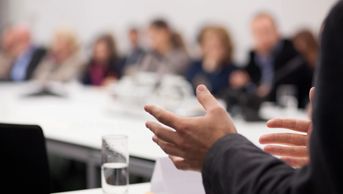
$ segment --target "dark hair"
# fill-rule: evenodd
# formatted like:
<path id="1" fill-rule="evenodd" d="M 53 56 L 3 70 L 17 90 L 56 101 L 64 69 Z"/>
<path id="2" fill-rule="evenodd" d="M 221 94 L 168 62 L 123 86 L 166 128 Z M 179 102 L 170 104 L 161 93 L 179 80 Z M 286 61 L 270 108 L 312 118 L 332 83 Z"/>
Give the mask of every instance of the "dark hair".
<path id="1" fill-rule="evenodd" d="M 163 19 L 155 19 L 150 23 L 150 27 L 153 27 L 159 29 L 165 30 L 169 32 L 170 34 L 170 41 L 174 49 L 180 49 L 184 51 L 186 51 L 186 47 L 183 39 L 180 33 L 177 32 L 171 29 L 171 28 L 167 21 Z"/>
<path id="2" fill-rule="evenodd" d="M 139 32 L 139 28 L 134 26 L 133 26 L 129 28 L 128 32 L 131 33 L 138 33 Z"/>
<path id="3" fill-rule="evenodd" d="M 117 60 L 119 57 L 116 44 L 114 37 L 110 34 L 104 34 L 102 35 L 101 35 L 96 39 L 95 44 L 97 44 L 101 42 L 105 43 L 108 48 L 110 52 L 110 56 L 109 59 L 112 60 Z"/>
<path id="4" fill-rule="evenodd" d="M 170 26 L 166 20 L 162 19 L 157 19 L 153 20 L 150 24 L 151 27 L 154 27 L 160 29 L 170 30 Z"/>
<path id="5" fill-rule="evenodd" d="M 207 33 L 211 32 L 216 34 L 221 41 L 225 50 L 225 55 L 223 59 L 223 62 L 232 62 L 234 50 L 233 41 L 232 41 L 230 33 L 222 26 L 212 25 L 207 25 L 209 26 L 205 26 L 201 29 L 197 38 L 199 44 L 202 45 L 204 42 L 204 38 L 206 34 Z"/>
<path id="6" fill-rule="evenodd" d="M 187 51 L 183 38 L 181 34 L 177 32 L 173 32 L 171 36 L 171 42 L 173 46 L 173 48 L 182 50 L 186 52 L 187 52 Z"/>
<path id="7" fill-rule="evenodd" d="M 315 36 L 310 30 L 305 29 L 296 33 L 293 38 L 293 43 L 295 44 L 296 48 L 301 55 L 307 60 L 310 65 L 314 66 L 317 60 L 318 56 L 319 49 L 319 45 L 318 41 Z M 297 47 L 297 43 L 299 43 L 303 45 L 302 47 Z"/>
<path id="8" fill-rule="evenodd" d="M 304 42 L 306 47 L 306 51 L 313 52 L 318 50 L 319 46 L 319 44 L 315 36 L 310 30 L 306 29 L 305 29 L 298 32 L 294 35 L 293 40 L 294 42 L 298 41 L 302 41 Z"/>

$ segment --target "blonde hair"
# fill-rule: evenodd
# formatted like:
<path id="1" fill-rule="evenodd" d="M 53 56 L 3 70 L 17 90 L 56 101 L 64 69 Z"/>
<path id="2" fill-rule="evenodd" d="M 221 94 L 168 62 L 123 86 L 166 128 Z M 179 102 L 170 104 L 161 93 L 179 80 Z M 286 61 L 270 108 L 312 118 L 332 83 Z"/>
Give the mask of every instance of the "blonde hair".
<path id="1" fill-rule="evenodd" d="M 54 34 L 54 40 L 57 39 L 62 39 L 66 41 L 67 42 L 71 52 L 76 53 L 74 52 L 78 52 L 79 48 L 79 41 L 76 34 L 71 28 L 65 27 L 61 27 L 57 29 Z"/>

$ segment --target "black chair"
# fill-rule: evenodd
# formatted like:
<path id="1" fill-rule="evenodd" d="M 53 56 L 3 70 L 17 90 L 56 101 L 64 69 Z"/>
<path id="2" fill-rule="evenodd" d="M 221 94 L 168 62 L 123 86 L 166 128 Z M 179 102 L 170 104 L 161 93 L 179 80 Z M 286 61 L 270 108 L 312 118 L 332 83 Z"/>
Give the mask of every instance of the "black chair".
<path id="1" fill-rule="evenodd" d="M 49 168 L 46 149 L 45 140 L 42 130 L 39 126 L 21 125 L 0 124 L 0 157 L 1 155 L 0 164 L 0 177 L 1 175 L 0 186 L 1 192 L 6 191 L 14 194 L 21 193 L 48 194 L 50 186 Z"/>

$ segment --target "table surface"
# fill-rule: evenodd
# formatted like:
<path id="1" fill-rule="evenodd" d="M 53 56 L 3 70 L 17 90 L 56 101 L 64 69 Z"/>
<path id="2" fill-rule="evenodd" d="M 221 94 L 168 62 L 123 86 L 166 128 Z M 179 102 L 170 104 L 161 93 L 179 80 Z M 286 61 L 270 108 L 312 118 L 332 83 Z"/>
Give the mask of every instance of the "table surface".
<path id="1" fill-rule="evenodd" d="M 134 184 L 129 186 L 129 194 L 145 194 L 149 192 L 150 190 L 150 183 L 144 183 L 140 184 Z M 87 190 L 73 191 L 69 192 L 57 193 L 55 194 L 103 194 L 102 189 L 89 189 Z"/>
<path id="2" fill-rule="evenodd" d="M 119 102 L 112 97 L 107 91 L 90 87 L 72 86 L 68 98 L 43 97 L 29 98 L 22 96 L 32 91 L 32 84 L 0 84 L 0 122 L 31 124 L 39 124 L 43 129 L 44 133 L 47 138 L 88 147 L 97 149 L 101 149 L 101 137 L 110 134 L 124 134 L 129 136 L 129 149 L 130 155 L 141 158 L 151 160 L 166 156 L 151 140 L 152 135 L 150 131 L 145 128 L 144 124 L 146 120 L 154 119 L 143 112 L 143 107 L 133 108 L 127 104 Z M 248 123 L 241 120 L 235 120 L 235 124 L 238 132 L 245 136 L 254 143 L 259 146 L 258 139 L 263 134 L 280 131 L 266 128 L 265 124 L 260 122 L 256 123 Z M 275 117 L 289 116 L 300 118 L 305 118 L 306 114 L 302 112 L 285 113 L 285 111 L 274 109 L 264 111 L 267 117 Z"/>

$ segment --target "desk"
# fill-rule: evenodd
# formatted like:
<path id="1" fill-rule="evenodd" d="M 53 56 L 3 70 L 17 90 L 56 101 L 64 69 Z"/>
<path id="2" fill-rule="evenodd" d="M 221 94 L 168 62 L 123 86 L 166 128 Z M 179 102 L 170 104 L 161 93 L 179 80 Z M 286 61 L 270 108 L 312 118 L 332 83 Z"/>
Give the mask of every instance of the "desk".
<path id="1" fill-rule="evenodd" d="M 101 136 L 109 134 L 124 134 L 129 136 L 130 169 L 130 173 L 143 176 L 149 178 L 152 174 L 155 159 L 166 155 L 151 141 L 151 133 L 145 129 L 144 122 L 148 117 L 140 115 L 131 115 L 128 113 L 116 112 L 116 108 L 119 107 L 106 92 L 93 88 L 83 88 L 75 87 L 70 97 L 65 99 L 51 97 L 23 98 L 23 94 L 28 93 L 30 85 L 26 84 L 13 85 L 11 84 L 0 84 L 0 122 L 15 123 L 37 124 L 41 126 L 47 139 L 47 147 L 49 152 L 60 155 L 64 157 L 84 162 L 87 164 L 87 182 L 88 188 L 94 188 L 97 182 L 96 177 L 97 167 L 101 162 L 101 156 L 99 151 L 101 148 Z"/>
<path id="2" fill-rule="evenodd" d="M 129 194 L 144 194 L 150 191 L 150 183 L 143 183 L 141 184 L 134 184 L 129 186 Z M 91 189 L 87 190 L 84 190 L 68 192 L 58 193 L 54 193 L 57 194 L 103 194 L 101 189 Z"/>
<path id="3" fill-rule="evenodd" d="M 30 91 L 31 84 L 0 84 L 0 122 L 9 123 L 37 124 L 41 126 L 47 139 L 47 147 L 49 152 L 68 158 L 85 162 L 87 165 L 87 184 L 88 188 L 92 188 L 96 187 L 96 179 L 97 167 L 100 163 L 101 136 L 111 134 L 123 134 L 128 135 L 129 139 L 130 169 L 130 174 L 140 175 L 150 179 L 156 158 L 167 156 L 151 141 L 152 134 L 145 128 L 144 124 L 146 120 L 153 119 L 143 112 L 143 106 L 134 111 L 129 110 L 122 104 L 109 95 L 106 91 L 94 88 L 76 86 L 72 86 L 71 91 L 68 98 L 43 97 L 33 98 L 24 98 L 23 95 Z M 272 132 L 276 130 L 267 129 L 264 123 L 247 123 L 241 120 L 235 120 L 236 129 L 259 147 L 258 138 L 263 134 Z M 294 117 L 306 117 L 305 113 L 300 113 Z M 281 117 L 282 110 L 272 114 Z"/>

